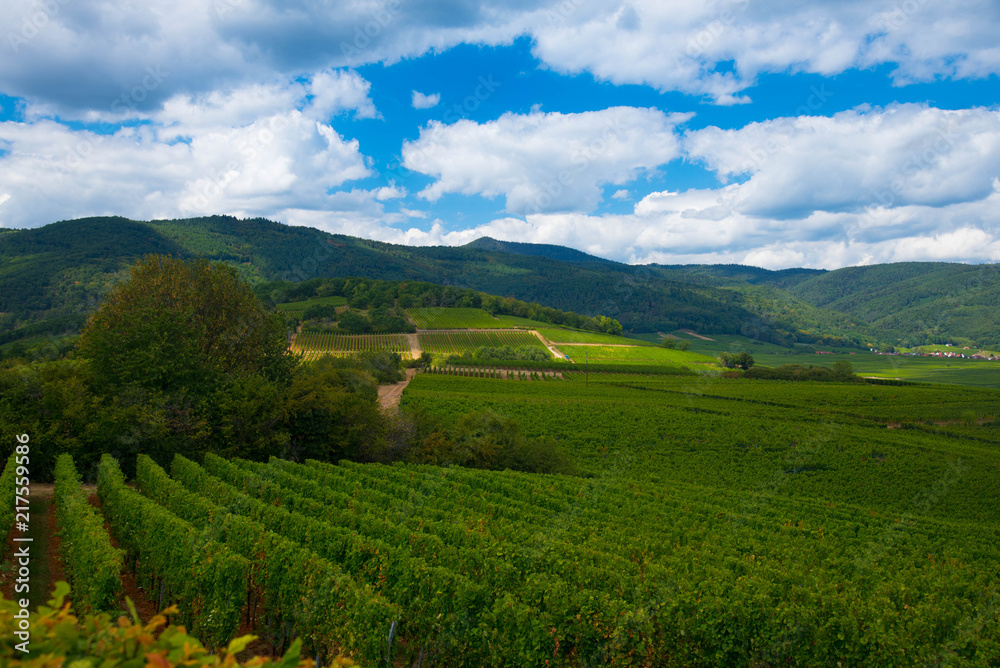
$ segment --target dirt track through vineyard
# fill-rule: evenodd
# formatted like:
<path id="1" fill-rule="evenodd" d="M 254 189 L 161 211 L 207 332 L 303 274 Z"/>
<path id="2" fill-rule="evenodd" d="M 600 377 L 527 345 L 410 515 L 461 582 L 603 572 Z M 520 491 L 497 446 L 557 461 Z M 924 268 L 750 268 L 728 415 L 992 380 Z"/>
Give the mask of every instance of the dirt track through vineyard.
<path id="1" fill-rule="evenodd" d="M 556 346 L 555 344 L 545 338 L 541 333 L 536 330 L 530 330 L 530 333 L 536 336 L 547 348 L 550 352 L 558 358 L 565 359 L 566 357 Z"/>
<path id="2" fill-rule="evenodd" d="M 419 341 L 419 335 L 416 333 L 411 333 L 406 335 L 409 343 L 410 349 L 411 359 L 418 360 L 422 354 L 422 350 Z"/>
<path id="3" fill-rule="evenodd" d="M 406 379 L 393 385 L 380 385 L 378 388 L 378 395 L 380 404 L 383 409 L 398 409 L 403 392 L 416 373 L 416 369 L 406 369 Z"/>

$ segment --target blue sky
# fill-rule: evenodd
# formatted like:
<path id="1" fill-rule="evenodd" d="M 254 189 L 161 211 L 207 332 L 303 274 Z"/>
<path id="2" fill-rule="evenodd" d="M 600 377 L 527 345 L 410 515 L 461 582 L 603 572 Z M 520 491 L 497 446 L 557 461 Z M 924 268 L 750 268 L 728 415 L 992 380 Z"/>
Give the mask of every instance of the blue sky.
<path id="1" fill-rule="evenodd" d="M 748 0 L 591 2 L 587 0 L 494 3 L 459 0 L 333 3 L 244 0 L 77 4 L 70 0 L 34 5 L 2 0 L 8 21 L 0 46 L 0 227 L 34 227 L 65 218 L 111 214 L 143 219 L 225 214 L 253 216 L 402 244 L 462 244 L 483 235 L 518 241 L 561 244 L 625 262 L 735 262 L 767 267 L 825 267 L 912 260 L 1000 261 L 1000 51 L 995 47 L 1000 5 L 984 1 L 934 3 L 924 0 L 758 3 Z"/>

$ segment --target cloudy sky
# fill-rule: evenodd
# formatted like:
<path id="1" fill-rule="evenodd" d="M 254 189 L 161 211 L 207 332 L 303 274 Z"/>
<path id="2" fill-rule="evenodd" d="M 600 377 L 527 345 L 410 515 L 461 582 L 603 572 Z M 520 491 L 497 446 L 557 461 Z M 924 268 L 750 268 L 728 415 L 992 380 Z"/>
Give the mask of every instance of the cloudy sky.
<path id="1" fill-rule="evenodd" d="M 225 214 L 266 217 L 287 223 L 405 244 L 463 244 L 480 236 L 565 245 L 626 262 L 699 263 L 735 262 L 773 268 L 842 266 L 907 260 L 1000 261 L 1000 4 L 995 0 L 768 0 L 371 0 L 105 0 L 0 0 L 0 226 L 24 228 L 87 215 L 111 214 L 143 219 Z"/>

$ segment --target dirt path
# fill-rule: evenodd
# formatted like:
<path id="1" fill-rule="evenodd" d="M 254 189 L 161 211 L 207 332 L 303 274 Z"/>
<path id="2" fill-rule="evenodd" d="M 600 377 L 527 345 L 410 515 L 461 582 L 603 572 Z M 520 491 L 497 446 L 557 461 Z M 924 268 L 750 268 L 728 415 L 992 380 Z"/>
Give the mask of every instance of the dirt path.
<path id="1" fill-rule="evenodd" d="M 422 354 L 422 350 L 419 341 L 419 337 L 417 333 L 406 334 L 410 348 L 411 359 L 418 360 Z"/>
<path id="2" fill-rule="evenodd" d="M 682 329 L 681 332 L 702 340 L 711 341 L 716 341 L 708 337 L 703 336 L 689 329 Z"/>
<path id="3" fill-rule="evenodd" d="M 378 388 L 379 403 L 383 409 L 398 409 L 401 399 L 402 393 L 417 372 L 417 369 L 406 369 L 406 379 L 393 385 L 380 385 Z"/>
<path id="4" fill-rule="evenodd" d="M 4 598 L 12 599 L 14 594 L 15 576 L 13 557 L 14 551 L 28 545 L 30 553 L 30 591 L 28 597 L 31 603 L 30 609 L 34 610 L 48 602 L 57 581 L 66 579 L 62 562 L 59 556 L 59 538 L 56 532 L 56 526 L 54 500 L 54 485 L 31 483 L 29 494 L 29 530 L 25 535 L 13 527 L 7 539 L 7 561 L 1 577 Z M 32 539 L 31 543 L 13 541 L 14 537 L 27 537 Z"/>
<path id="5" fill-rule="evenodd" d="M 554 356 L 561 359 L 565 359 L 566 355 L 559 350 L 553 343 L 548 340 L 536 330 L 530 330 L 530 333 L 536 336 Z"/>

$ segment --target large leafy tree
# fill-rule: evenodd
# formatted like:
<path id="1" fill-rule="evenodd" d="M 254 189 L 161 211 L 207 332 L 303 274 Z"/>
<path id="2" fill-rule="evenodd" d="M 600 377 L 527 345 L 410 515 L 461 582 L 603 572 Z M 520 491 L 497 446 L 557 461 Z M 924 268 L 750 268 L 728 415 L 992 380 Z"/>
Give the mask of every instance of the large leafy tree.
<path id="1" fill-rule="evenodd" d="M 119 392 L 125 386 L 139 386 L 152 391 L 203 395 L 226 383 L 231 375 L 258 374 L 272 382 L 286 383 L 297 361 L 288 350 L 285 328 L 279 316 L 268 310 L 231 267 L 202 260 L 184 260 L 152 254 L 135 265 L 128 280 L 118 285 L 90 319 L 78 343 L 80 356 L 88 359 L 97 390 L 107 393 Z"/>

